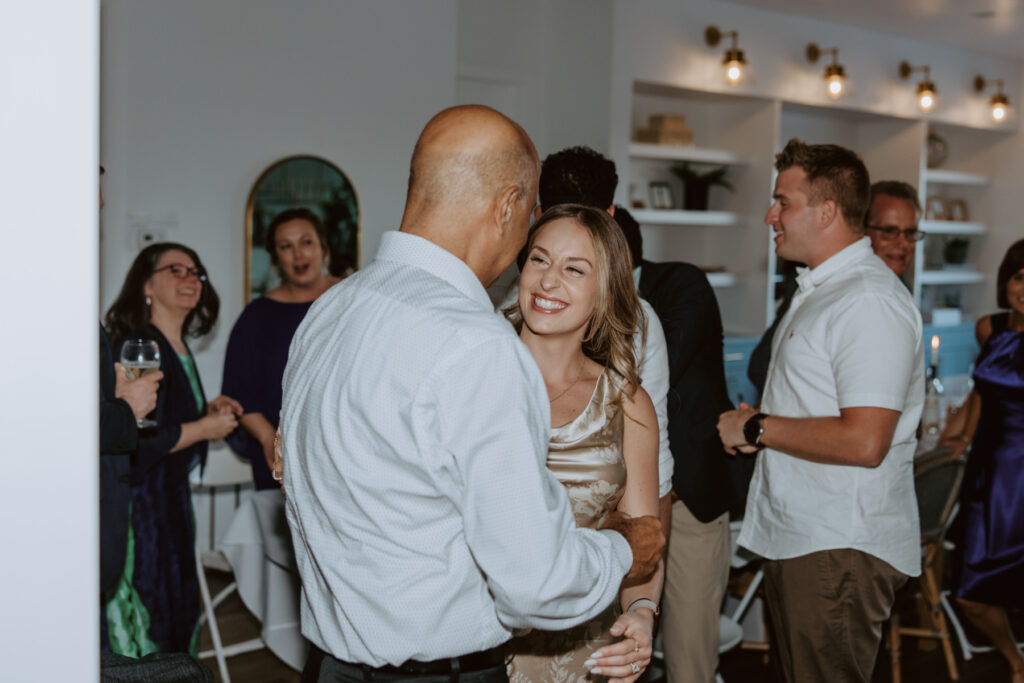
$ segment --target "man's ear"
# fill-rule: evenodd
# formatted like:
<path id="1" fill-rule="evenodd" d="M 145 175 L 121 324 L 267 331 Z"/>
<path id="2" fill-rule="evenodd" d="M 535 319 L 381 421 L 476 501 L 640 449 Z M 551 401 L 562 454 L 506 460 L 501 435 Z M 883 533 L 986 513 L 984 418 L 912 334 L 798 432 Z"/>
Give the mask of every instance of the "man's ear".
<path id="1" fill-rule="evenodd" d="M 822 201 L 818 209 L 821 222 L 823 227 L 830 225 L 834 222 L 837 217 L 839 211 L 837 201 L 829 199 Z"/>
<path id="2" fill-rule="evenodd" d="M 609 206 L 606 210 L 606 211 L 610 216 L 614 217 L 615 213 L 615 207 L 614 202 L 613 204 Z"/>
<path id="3" fill-rule="evenodd" d="M 494 220 L 503 235 L 509 228 L 518 202 L 520 197 L 520 191 L 518 187 L 513 185 L 506 188 L 498 195 L 494 208 Z"/>
<path id="4" fill-rule="evenodd" d="M 543 212 L 543 211 L 542 207 L 538 204 L 538 205 L 534 207 L 534 211 L 533 212 L 535 221 L 539 219 Z"/>

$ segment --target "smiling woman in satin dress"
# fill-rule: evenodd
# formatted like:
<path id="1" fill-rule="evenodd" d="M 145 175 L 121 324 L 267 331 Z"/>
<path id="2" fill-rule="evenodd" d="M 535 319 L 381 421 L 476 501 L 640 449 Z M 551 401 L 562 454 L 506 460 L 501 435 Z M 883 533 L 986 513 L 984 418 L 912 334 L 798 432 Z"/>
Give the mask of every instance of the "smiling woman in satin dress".
<path id="1" fill-rule="evenodd" d="M 643 314 L 633 281 L 630 253 L 620 229 L 606 212 L 568 203 L 547 210 L 532 228 L 526 246 L 527 259 L 522 270 L 518 302 L 505 311 L 536 360 L 549 392 L 552 431 L 547 466 L 567 491 L 578 526 L 598 528 L 613 514 L 634 516 L 658 515 L 658 432 L 653 403 L 640 385 L 633 343 L 634 330 L 645 329 Z M 620 599 L 595 619 L 563 632 L 534 631 L 513 641 L 515 656 L 508 670 L 512 682 L 560 680 L 568 683 L 605 675 L 613 680 L 634 681 L 650 664 L 652 633 L 661 591 L 662 567 L 644 583 L 622 585 Z M 610 657 L 613 666 L 594 667 L 594 659 Z"/>

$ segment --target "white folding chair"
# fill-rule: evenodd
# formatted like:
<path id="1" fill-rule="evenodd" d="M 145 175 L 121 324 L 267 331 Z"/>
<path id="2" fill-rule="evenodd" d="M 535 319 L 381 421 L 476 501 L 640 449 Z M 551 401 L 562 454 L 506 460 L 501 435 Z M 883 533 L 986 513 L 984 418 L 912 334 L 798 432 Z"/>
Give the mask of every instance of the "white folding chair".
<path id="1" fill-rule="evenodd" d="M 200 659 L 216 658 L 218 669 L 223 683 L 231 683 L 225 658 L 265 648 L 264 640 L 259 637 L 225 646 L 222 641 L 215 613 L 216 607 L 237 590 L 237 584 L 233 581 L 215 596 L 211 597 L 205 574 L 206 567 L 231 572 L 231 567 L 220 551 L 214 549 L 215 517 L 215 502 L 213 494 L 216 487 L 235 486 L 235 506 L 237 510 L 242 486 L 252 483 L 251 466 L 222 445 L 220 448 L 211 448 L 197 488 L 209 490 L 210 504 L 210 550 L 203 552 L 197 540 L 195 553 L 201 596 L 204 608 L 200 618 L 200 624 L 206 621 L 209 625 L 213 649 L 199 652 Z"/>

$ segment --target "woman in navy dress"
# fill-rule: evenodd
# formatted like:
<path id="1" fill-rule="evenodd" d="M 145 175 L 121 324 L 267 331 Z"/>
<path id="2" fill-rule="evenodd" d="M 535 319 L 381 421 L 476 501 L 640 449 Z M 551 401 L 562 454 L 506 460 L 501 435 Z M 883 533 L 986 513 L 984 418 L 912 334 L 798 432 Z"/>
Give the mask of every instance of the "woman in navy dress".
<path id="1" fill-rule="evenodd" d="M 158 342 L 163 377 L 158 390 L 154 429 L 140 429 L 138 447 L 131 464 L 131 523 L 124 571 L 115 588 L 104 597 L 109 640 L 104 647 L 124 656 L 141 657 L 156 652 L 198 652 L 199 587 L 194 552 L 194 528 L 188 472 L 205 458 L 208 440 L 223 438 L 236 427 L 240 406 L 225 395 L 206 403 L 194 360 L 185 338 L 205 335 L 215 323 L 220 302 L 195 251 L 180 244 L 160 243 L 144 248 L 132 264 L 118 298 L 107 313 L 106 324 L 112 338 L 116 340 L 115 358 L 128 339 L 149 339 Z"/>
<path id="2" fill-rule="evenodd" d="M 998 306 L 1011 310 L 979 319 L 976 330 L 981 350 L 974 373 L 975 387 L 958 419 L 952 420 L 943 437 L 943 442 L 963 445 L 973 441 L 967 464 L 961 502 L 964 530 L 960 578 L 956 596 L 967 618 L 992 640 L 1011 666 L 1013 683 L 1024 683 L 1024 657 L 1017 648 L 1004 607 L 1024 607 L 1024 239 L 1011 246 L 1000 265 L 997 282 Z"/>
<path id="3" fill-rule="evenodd" d="M 292 337 L 315 299 L 339 280 L 326 273 L 328 252 L 325 228 L 320 218 L 309 209 L 297 208 L 282 212 L 271 221 L 266 236 L 266 248 L 282 279 L 281 285 L 252 301 L 243 311 L 231 332 L 225 359 L 222 392 L 239 400 L 244 411 L 240 421 L 242 427 L 229 440 L 232 450 L 251 462 L 255 487 L 259 489 L 277 488 L 270 469 L 273 464 L 273 441 L 279 420 L 282 398 L 282 381 Z"/>

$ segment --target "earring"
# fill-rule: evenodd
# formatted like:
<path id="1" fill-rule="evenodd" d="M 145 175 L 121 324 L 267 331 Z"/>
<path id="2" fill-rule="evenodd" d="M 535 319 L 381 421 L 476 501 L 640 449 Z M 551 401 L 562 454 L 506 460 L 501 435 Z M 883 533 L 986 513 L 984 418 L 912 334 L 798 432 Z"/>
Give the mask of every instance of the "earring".
<path id="1" fill-rule="evenodd" d="M 145 302 L 146 306 L 151 306 L 151 298 L 148 296 L 145 297 Z"/>
<path id="2" fill-rule="evenodd" d="M 510 220 L 511 216 L 511 209 L 507 207 L 506 212 L 504 217 L 504 221 L 507 222 Z"/>

